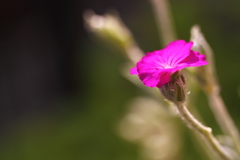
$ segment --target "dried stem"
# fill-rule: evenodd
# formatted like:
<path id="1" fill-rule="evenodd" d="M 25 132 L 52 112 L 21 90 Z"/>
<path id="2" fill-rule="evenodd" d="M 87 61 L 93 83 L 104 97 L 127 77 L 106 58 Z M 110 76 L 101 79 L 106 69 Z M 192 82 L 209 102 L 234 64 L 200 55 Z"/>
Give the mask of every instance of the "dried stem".
<path id="1" fill-rule="evenodd" d="M 155 17 L 159 29 L 159 33 L 162 41 L 162 45 L 165 46 L 170 42 L 174 40 L 176 40 L 176 36 L 175 31 L 173 26 L 172 17 L 170 10 L 169 4 L 168 0 L 150 0 L 152 4 L 153 10 L 154 8 Z"/>
<path id="2" fill-rule="evenodd" d="M 223 148 L 217 140 L 213 135 L 212 133 L 212 129 L 208 127 L 207 127 L 202 124 L 196 119 L 194 117 L 188 110 L 184 105 L 180 104 L 176 104 L 176 106 L 178 110 L 179 114 L 182 119 L 188 126 L 190 128 L 200 135 L 213 150 L 216 154 L 224 160 L 232 160 L 227 154 Z"/>

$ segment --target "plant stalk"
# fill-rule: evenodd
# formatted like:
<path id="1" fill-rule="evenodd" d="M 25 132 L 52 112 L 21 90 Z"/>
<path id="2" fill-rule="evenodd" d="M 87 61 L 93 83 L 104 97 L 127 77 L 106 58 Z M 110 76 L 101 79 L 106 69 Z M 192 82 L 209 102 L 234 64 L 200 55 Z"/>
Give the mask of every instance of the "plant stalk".
<path id="1" fill-rule="evenodd" d="M 222 160 L 232 160 L 221 145 L 213 135 L 212 133 L 212 129 L 209 127 L 207 127 L 202 124 L 196 119 L 194 117 L 188 110 L 184 105 L 179 103 L 180 104 L 176 104 L 176 106 L 180 116 L 184 122 L 188 125 L 189 128 L 193 130 L 201 136 L 212 149 Z"/>

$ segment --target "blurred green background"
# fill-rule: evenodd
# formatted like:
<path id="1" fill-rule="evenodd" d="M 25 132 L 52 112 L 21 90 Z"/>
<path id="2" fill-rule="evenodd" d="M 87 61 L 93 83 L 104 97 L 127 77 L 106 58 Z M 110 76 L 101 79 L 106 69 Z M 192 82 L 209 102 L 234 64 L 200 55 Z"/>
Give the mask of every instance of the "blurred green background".
<path id="1" fill-rule="evenodd" d="M 119 123 L 127 111 L 127 104 L 135 97 L 146 94 L 120 75 L 119 68 L 126 60 L 119 51 L 98 39 L 86 31 L 82 16 L 83 12 L 87 9 L 92 9 L 98 14 L 102 14 L 111 9 L 116 9 L 126 25 L 131 31 L 140 47 L 144 52 L 156 50 L 161 48 L 156 26 L 150 2 L 146 0 L 84 0 L 38 1 L 24 0 L 16 1 L 13 0 L 1 3 L 1 17 L 0 55 L 0 67 L 1 71 L 0 78 L 0 107 L 1 111 L 0 116 L 1 131 L 0 160 L 136 160 L 143 159 L 139 153 L 139 146 L 129 142 L 120 137 L 118 130 Z M 189 40 L 191 27 L 195 24 L 199 24 L 207 40 L 215 52 L 216 66 L 221 88 L 221 94 L 236 124 L 240 128 L 239 108 L 240 80 L 240 53 L 240 1 L 234 0 L 225 1 L 221 0 L 170 0 L 171 8 L 176 29 L 179 39 Z M 184 143 L 179 160 L 205 159 L 201 154 L 200 149 L 195 146 L 190 136 L 190 131 L 186 128 L 183 135 Z M 222 134 L 216 123 L 210 110 L 207 105 L 206 97 L 201 91 L 197 106 L 207 125 L 213 128 L 213 134 Z"/>

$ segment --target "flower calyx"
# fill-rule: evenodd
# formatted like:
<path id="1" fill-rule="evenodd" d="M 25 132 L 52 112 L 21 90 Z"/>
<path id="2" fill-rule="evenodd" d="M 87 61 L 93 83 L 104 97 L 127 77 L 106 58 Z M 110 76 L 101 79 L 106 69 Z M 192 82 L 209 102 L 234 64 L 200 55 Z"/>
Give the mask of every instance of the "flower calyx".
<path id="1" fill-rule="evenodd" d="M 164 97 L 165 98 L 170 101 L 176 104 L 183 103 L 185 102 L 186 98 L 186 80 L 184 76 L 180 71 L 177 71 L 171 75 L 171 81 L 169 83 L 165 84 L 161 87 L 159 88 L 161 92 Z"/>

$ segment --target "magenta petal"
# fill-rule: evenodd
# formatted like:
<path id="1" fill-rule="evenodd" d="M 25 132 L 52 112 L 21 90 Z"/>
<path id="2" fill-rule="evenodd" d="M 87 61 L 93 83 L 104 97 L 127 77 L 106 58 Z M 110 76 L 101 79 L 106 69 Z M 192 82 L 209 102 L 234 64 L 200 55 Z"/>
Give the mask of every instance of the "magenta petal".
<path id="1" fill-rule="evenodd" d="M 205 61 L 206 59 L 205 55 L 202 55 L 198 53 L 200 52 L 192 51 L 191 49 L 191 51 L 188 57 L 187 57 L 182 61 L 179 63 L 182 65 L 184 64 L 188 66 L 186 67 L 188 67 L 200 66 L 205 65 L 209 63 Z"/>
<path id="2" fill-rule="evenodd" d="M 191 50 L 193 43 L 194 42 L 191 42 L 187 43 L 186 41 L 182 40 L 172 41 L 165 49 L 147 53 L 137 64 L 136 67 L 132 68 L 130 71 L 131 74 L 138 74 L 139 77 L 144 84 L 149 87 L 161 87 L 165 84 L 170 82 L 171 74 L 182 69 L 186 67 L 191 67 L 205 65 L 207 64 L 205 55 L 201 55 L 197 52 Z"/>
<path id="3" fill-rule="evenodd" d="M 170 82 L 171 78 L 171 73 L 169 72 L 163 72 L 162 77 L 161 75 L 161 79 L 157 85 L 158 88 L 162 87 L 163 85 L 169 82 Z"/>
<path id="4" fill-rule="evenodd" d="M 193 42 L 191 42 L 187 43 L 186 41 L 182 40 L 177 40 L 172 42 L 168 45 L 167 46 L 164 50 L 163 55 L 165 58 L 166 60 L 167 58 L 167 63 L 172 66 L 173 66 L 181 61 L 187 57 L 190 53 L 190 51 L 193 45 Z"/>
<path id="5" fill-rule="evenodd" d="M 160 87 L 165 84 L 169 82 L 170 82 L 170 77 L 171 73 L 169 72 L 163 71 L 165 72 L 161 71 L 157 71 L 159 72 L 147 73 L 139 74 L 139 77 L 144 84 L 145 85 L 149 87 Z"/>
<path id="6" fill-rule="evenodd" d="M 149 87 L 156 87 L 160 79 L 160 77 L 158 73 L 154 72 L 152 73 L 147 73 L 139 74 L 139 77 L 144 84 L 145 85 Z"/>
<path id="7" fill-rule="evenodd" d="M 154 72 L 158 71 L 158 70 L 163 68 L 157 57 L 159 56 L 153 53 L 147 53 L 147 55 L 142 58 L 137 64 L 138 71 L 140 74 L 145 73 Z"/>
<path id="8" fill-rule="evenodd" d="M 135 68 L 130 69 L 130 74 L 134 75 L 135 74 L 139 74 L 137 70 L 137 67 L 133 67 Z"/>

